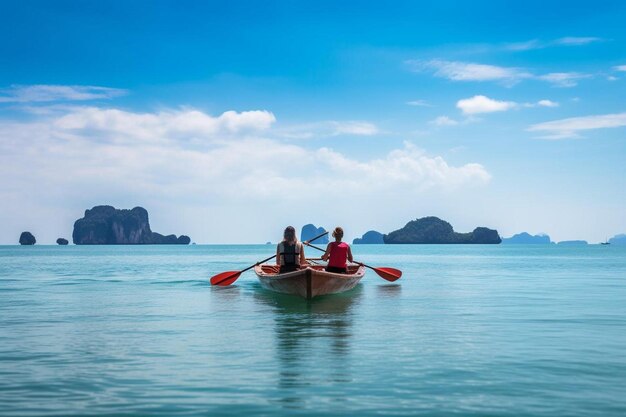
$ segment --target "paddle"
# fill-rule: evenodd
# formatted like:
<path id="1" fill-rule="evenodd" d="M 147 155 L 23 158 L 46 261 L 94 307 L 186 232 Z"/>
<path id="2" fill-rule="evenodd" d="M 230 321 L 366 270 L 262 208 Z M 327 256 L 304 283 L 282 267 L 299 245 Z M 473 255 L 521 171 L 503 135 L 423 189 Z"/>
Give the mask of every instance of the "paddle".
<path id="1" fill-rule="evenodd" d="M 211 285 L 228 286 L 235 282 L 243 272 L 245 272 L 253 268 L 258 265 L 268 261 L 276 257 L 276 255 L 273 255 L 246 268 L 240 271 L 226 271 L 213 276 L 210 280 Z M 325 232 L 303 243 L 307 244 L 329 233 Z"/>
<path id="2" fill-rule="evenodd" d="M 372 267 L 368 265 L 364 264 L 360 262 L 356 262 L 356 263 L 364 266 L 374 271 L 381 277 L 391 282 L 395 281 L 402 276 L 402 271 L 394 268 L 386 267 Z M 325 250 L 319 247 L 310 244 L 306 242 L 303 242 L 304 244 L 320 251 L 325 252 Z"/>
<path id="3" fill-rule="evenodd" d="M 273 255 L 246 268 L 240 271 L 226 271 L 213 276 L 210 280 L 211 285 L 228 286 L 235 282 L 243 272 L 245 272 L 253 268 L 257 265 L 268 261 L 276 257 L 276 255 Z"/>

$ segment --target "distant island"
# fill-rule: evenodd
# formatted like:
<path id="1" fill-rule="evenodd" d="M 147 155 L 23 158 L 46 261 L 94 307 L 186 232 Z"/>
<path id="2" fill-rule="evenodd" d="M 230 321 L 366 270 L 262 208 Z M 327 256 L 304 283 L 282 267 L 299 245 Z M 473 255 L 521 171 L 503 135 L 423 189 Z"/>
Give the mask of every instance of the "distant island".
<path id="1" fill-rule="evenodd" d="M 626 234 L 618 234 L 608 240 L 608 241 L 610 244 L 619 245 L 626 245 Z"/>
<path id="2" fill-rule="evenodd" d="M 301 232 L 301 238 L 300 236 L 301 241 L 307 241 L 327 231 L 322 227 L 318 228 L 312 224 L 308 224 L 303 226 Z M 328 234 L 314 241 L 317 244 L 325 244 L 329 243 L 329 239 Z"/>
<path id="3" fill-rule="evenodd" d="M 583 240 L 571 240 L 567 241 L 561 241 L 556 244 L 561 245 L 570 246 L 583 245 L 587 245 L 588 243 L 587 241 Z"/>
<path id="4" fill-rule="evenodd" d="M 526 232 L 521 232 L 523 233 L 516 234 L 509 238 L 503 238 L 502 241 L 503 244 L 548 244 L 552 243 L 549 236 L 545 234 L 531 235 Z"/>
<path id="5" fill-rule="evenodd" d="M 25 231 L 21 233 L 19 240 L 20 245 L 33 245 L 36 243 L 36 239 L 34 235 L 30 232 L 29 231 Z"/>
<path id="6" fill-rule="evenodd" d="M 136 207 L 131 210 L 123 209 L 117 209 L 111 206 L 103 205 L 86 210 L 83 218 L 79 219 L 75 222 L 72 235 L 73 243 L 77 245 L 86 245 L 141 244 L 190 244 L 189 236 L 164 235 L 151 231 L 149 223 L 147 210 L 141 207 Z"/>
<path id="7" fill-rule="evenodd" d="M 68 245 L 68 243 L 69 243 L 67 239 L 63 238 L 58 238 L 56 241 L 57 244 L 60 245 Z"/>
<path id="8" fill-rule="evenodd" d="M 384 237 L 382 233 L 372 230 L 365 233 L 361 238 L 357 238 L 353 239 L 353 244 L 384 244 Z"/>
<path id="9" fill-rule="evenodd" d="M 478 227 L 469 233 L 459 233 L 454 231 L 452 226 L 447 222 L 436 217 L 432 216 L 417 219 L 409 222 L 402 228 L 392 232 L 384 236 L 384 244 L 498 244 L 502 241 L 497 231 L 484 227 Z"/>

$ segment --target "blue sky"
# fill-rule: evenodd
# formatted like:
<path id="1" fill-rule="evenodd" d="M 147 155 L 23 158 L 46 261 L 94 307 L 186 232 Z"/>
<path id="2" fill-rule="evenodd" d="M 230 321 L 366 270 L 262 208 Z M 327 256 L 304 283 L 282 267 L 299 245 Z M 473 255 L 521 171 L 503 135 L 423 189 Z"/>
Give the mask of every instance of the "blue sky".
<path id="1" fill-rule="evenodd" d="M 626 5 L 622 2 L 444 2 L 240 2 L 22 2 L 3 5 L 0 28 L 0 146 L 1 243 L 14 243 L 22 230 L 31 230 L 41 243 L 51 243 L 59 236 L 70 237 L 73 221 L 92 205 L 107 204 L 129 208 L 140 204 L 148 209 L 154 231 L 189 234 L 198 243 L 275 242 L 286 223 L 298 227 L 310 222 L 329 228 L 341 224 L 351 239 L 372 228 L 387 233 L 418 217 L 435 214 L 451 222 L 459 232 L 479 226 L 496 227 L 504 237 L 521 231 L 550 233 L 554 240 L 579 239 L 597 241 L 626 231 L 626 100 Z"/>

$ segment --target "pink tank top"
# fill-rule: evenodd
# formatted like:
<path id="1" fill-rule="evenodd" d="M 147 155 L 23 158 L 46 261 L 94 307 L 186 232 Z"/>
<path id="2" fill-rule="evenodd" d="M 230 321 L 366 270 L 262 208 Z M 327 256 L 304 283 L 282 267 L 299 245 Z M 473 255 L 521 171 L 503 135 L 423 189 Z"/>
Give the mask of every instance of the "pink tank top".
<path id="1" fill-rule="evenodd" d="M 339 243 L 335 242 L 331 242 L 330 255 L 328 263 L 328 266 L 340 268 L 346 268 L 347 264 L 347 257 L 349 245 L 344 242 Z"/>

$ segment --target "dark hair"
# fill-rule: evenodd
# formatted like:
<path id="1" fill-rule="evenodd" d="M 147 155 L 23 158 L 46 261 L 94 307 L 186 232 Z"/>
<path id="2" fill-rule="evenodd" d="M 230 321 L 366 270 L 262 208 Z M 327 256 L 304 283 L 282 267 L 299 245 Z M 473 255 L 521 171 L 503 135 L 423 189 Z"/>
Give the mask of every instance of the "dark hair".
<path id="1" fill-rule="evenodd" d="M 342 228 L 338 226 L 338 227 L 335 228 L 332 234 L 333 237 L 341 239 L 342 237 L 343 239 L 344 232 Z"/>
<path id="2" fill-rule="evenodd" d="M 284 233 L 284 237 L 283 241 L 290 242 L 297 242 L 296 233 L 295 229 L 293 226 L 289 226 L 285 228 Z"/>

